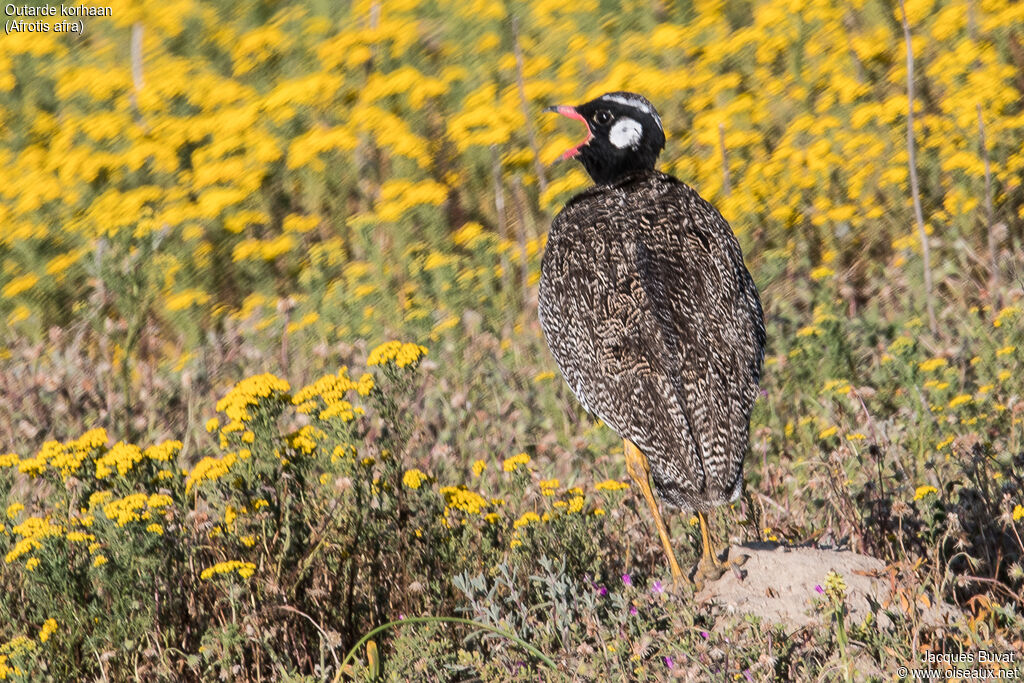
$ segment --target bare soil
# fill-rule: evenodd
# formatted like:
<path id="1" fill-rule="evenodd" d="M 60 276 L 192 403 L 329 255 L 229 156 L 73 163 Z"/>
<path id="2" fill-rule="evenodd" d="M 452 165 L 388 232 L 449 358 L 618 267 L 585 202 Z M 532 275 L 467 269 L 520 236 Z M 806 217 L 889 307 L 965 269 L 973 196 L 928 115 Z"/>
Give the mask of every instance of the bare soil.
<path id="1" fill-rule="evenodd" d="M 750 543 L 730 546 L 729 559 L 747 555 L 746 562 L 706 585 L 696 596 L 703 602 L 711 602 L 720 607 L 723 614 L 747 614 L 757 616 L 767 621 L 798 627 L 827 621 L 831 616 L 814 607 L 815 600 L 825 601 L 815 586 L 824 587 L 826 577 L 831 570 L 841 575 L 847 588 L 848 623 L 860 623 L 872 612 L 882 628 L 890 622 L 885 609 L 894 603 L 887 567 L 881 560 L 850 551 L 808 546 L 786 546 L 774 543 Z M 926 622 L 939 625 L 953 618 L 957 612 L 948 606 L 932 605 L 922 613 Z"/>

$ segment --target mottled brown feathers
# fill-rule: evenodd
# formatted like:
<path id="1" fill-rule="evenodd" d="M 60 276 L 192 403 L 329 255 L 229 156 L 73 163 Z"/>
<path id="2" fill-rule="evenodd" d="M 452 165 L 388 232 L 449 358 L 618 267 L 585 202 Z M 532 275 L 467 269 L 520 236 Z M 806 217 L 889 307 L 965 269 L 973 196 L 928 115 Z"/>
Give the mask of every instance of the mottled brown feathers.
<path id="1" fill-rule="evenodd" d="M 756 287 L 743 262 L 740 246 L 725 219 L 692 189 L 672 177 L 653 170 L 634 173 L 613 183 L 594 186 L 571 200 L 553 222 L 543 260 L 539 296 L 540 320 L 550 349 L 566 381 L 585 408 L 633 443 L 648 457 L 655 487 L 663 500 L 678 507 L 705 511 L 738 495 L 742 485 L 742 464 L 747 450 L 750 414 L 757 395 L 765 338 L 762 311 Z"/>

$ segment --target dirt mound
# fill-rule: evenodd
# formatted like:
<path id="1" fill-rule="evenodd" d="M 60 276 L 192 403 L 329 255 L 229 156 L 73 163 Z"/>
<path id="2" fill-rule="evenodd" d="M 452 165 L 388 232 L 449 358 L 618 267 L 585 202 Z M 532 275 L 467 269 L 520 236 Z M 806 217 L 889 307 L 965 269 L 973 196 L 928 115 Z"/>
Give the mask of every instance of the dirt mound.
<path id="1" fill-rule="evenodd" d="M 698 600 L 715 603 L 727 614 L 751 614 L 769 621 L 800 627 L 830 618 L 814 610 L 815 599 L 824 599 L 815 586 L 824 587 L 826 577 L 831 570 L 841 575 L 847 587 L 847 601 L 850 623 L 860 623 L 870 612 L 875 612 L 880 625 L 885 626 L 890 621 L 880 606 L 890 604 L 891 597 L 885 564 L 880 560 L 850 551 L 806 546 L 795 547 L 769 543 L 752 543 L 730 547 L 730 559 L 746 554 L 749 559 L 739 568 L 740 578 L 736 570 L 727 572 L 719 579 L 706 585 L 697 595 Z M 925 615 L 926 621 L 936 625 L 946 623 L 957 615 L 951 607 L 933 605 Z"/>

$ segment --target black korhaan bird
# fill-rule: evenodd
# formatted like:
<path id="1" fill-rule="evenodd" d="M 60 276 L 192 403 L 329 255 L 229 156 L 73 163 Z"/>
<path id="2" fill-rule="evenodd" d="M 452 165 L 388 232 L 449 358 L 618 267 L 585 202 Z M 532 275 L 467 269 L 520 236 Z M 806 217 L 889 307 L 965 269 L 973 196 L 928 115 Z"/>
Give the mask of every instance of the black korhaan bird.
<path id="1" fill-rule="evenodd" d="M 699 574 L 704 578 L 720 575 L 723 569 L 711 545 L 705 514 L 714 506 L 737 499 L 742 489 L 742 465 L 748 446 L 750 414 L 758 392 L 765 340 L 761 301 L 732 230 L 720 213 L 686 184 L 653 168 L 665 142 L 661 119 L 647 98 L 628 92 L 611 92 L 579 106 L 559 106 L 546 109 L 584 122 L 588 137 L 561 157 L 578 159 L 596 184 L 571 199 L 553 221 L 543 259 L 539 292 L 539 318 L 549 347 L 567 383 L 586 410 L 600 418 L 623 438 L 627 469 L 651 508 L 674 578 L 682 576 L 649 482 L 668 505 L 696 511 L 701 524 L 703 556 Z"/>

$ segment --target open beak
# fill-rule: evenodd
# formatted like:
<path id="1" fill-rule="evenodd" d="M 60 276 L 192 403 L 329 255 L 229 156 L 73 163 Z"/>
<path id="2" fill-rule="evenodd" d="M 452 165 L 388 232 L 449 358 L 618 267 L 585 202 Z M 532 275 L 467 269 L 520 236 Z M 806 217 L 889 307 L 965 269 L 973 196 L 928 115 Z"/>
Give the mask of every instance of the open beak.
<path id="1" fill-rule="evenodd" d="M 586 120 L 573 106 L 561 105 L 559 106 L 551 106 L 544 109 L 544 113 L 557 113 L 562 115 L 582 122 L 587 129 L 587 136 L 585 140 L 563 153 L 558 160 L 563 160 L 575 157 L 580 152 L 581 148 L 588 144 L 593 136 L 592 132 Z"/>

